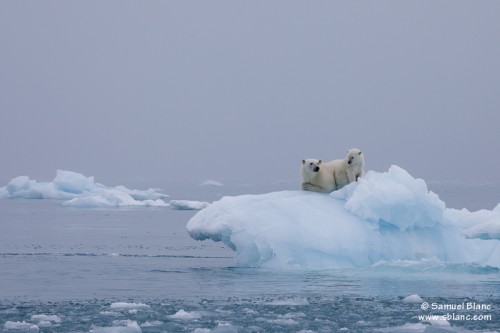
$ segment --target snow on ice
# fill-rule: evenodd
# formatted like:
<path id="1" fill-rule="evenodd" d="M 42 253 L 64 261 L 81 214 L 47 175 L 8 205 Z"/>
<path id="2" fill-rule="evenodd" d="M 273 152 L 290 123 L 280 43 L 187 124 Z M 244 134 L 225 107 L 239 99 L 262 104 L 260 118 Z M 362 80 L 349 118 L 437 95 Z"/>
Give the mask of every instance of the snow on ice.
<path id="1" fill-rule="evenodd" d="M 67 206 L 84 207 L 108 207 L 131 206 L 149 206 L 164 207 L 169 205 L 163 200 L 169 196 L 161 193 L 159 189 L 137 190 L 132 190 L 123 186 L 109 187 L 95 182 L 93 177 L 87 177 L 79 173 L 68 171 L 58 170 L 56 176 L 52 182 L 38 182 L 26 176 L 20 176 L 13 179 L 5 186 L 0 189 L 0 198 L 52 199 L 66 200 L 63 204 Z"/>
<path id="2" fill-rule="evenodd" d="M 187 230 L 191 237 L 198 240 L 210 239 L 223 242 L 236 252 L 236 262 L 242 266 L 258 266 L 265 265 L 293 267 L 328 268 L 341 267 L 366 267 L 382 262 L 398 262 L 434 260 L 446 263 L 460 263 L 500 267 L 500 242 L 499 238 L 500 210 L 499 205 L 492 211 L 485 210 L 474 212 L 463 210 L 447 209 L 437 195 L 429 190 L 423 180 L 414 178 L 402 168 L 393 165 L 388 171 L 382 173 L 370 171 L 356 183 L 351 184 L 338 191 L 327 194 L 304 191 L 285 191 L 256 195 L 225 197 L 197 213 L 187 224 Z"/>

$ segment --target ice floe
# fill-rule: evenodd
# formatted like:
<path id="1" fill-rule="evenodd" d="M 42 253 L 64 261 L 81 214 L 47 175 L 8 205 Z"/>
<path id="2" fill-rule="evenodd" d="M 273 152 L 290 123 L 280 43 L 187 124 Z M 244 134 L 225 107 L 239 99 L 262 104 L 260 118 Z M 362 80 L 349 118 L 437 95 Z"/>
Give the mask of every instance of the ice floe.
<path id="1" fill-rule="evenodd" d="M 302 191 L 285 191 L 256 195 L 225 197 L 197 213 L 187 224 L 187 230 L 191 237 L 198 240 L 210 239 L 223 242 L 236 252 L 236 262 L 242 266 L 274 266 L 325 268 L 371 266 L 381 262 L 434 260 L 445 263 L 462 263 L 486 266 L 500 267 L 500 244 L 498 233 L 500 214 L 498 207 L 491 211 L 470 212 L 448 209 L 435 193 L 428 190 L 425 181 L 413 178 L 408 172 L 398 166 L 393 166 L 386 172 L 369 172 L 358 181 L 330 194 Z"/>
<path id="2" fill-rule="evenodd" d="M 171 209 L 178 210 L 200 210 L 205 208 L 209 206 L 211 204 L 210 203 L 203 201 L 180 200 L 179 200 L 171 200 L 169 203 Z"/>

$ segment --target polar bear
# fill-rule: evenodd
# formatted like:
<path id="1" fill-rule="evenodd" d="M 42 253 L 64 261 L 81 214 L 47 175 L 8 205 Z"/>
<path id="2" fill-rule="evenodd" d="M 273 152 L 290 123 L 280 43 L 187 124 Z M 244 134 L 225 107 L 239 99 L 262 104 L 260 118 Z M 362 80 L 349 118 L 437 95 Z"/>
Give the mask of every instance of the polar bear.
<path id="1" fill-rule="evenodd" d="M 347 156 L 343 159 L 334 160 L 330 162 L 325 163 L 324 167 L 329 170 L 332 170 L 336 186 L 336 189 L 340 189 L 346 185 L 353 182 L 358 180 L 359 177 L 364 175 L 364 156 L 361 151 L 357 148 L 353 148 L 347 151 Z"/>
<path id="2" fill-rule="evenodd" d="M 336 189 L 335 181 L 333 175 L 333 171 L 329 169 L 324 167 L 321 160 L 313 159 L 302 159 L 301 173 L 302 179 L 301 186 L 303 190 L 313 191 L 318 192 L 330 192 Z"/>

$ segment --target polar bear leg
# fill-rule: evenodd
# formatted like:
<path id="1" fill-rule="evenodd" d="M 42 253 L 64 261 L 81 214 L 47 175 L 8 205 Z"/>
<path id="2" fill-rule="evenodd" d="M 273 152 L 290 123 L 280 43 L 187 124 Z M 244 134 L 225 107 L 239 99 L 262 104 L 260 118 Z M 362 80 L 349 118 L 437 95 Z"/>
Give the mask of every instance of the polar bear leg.
<path id="1" fill-rule="evenodd" d="M 348 182 L 351 183 L 357 181 L 358 176 L 356 174 L 353 170 L 347 170 L 347 174 Z"/>
<path id="2" fill-rule="evenodd" d="M 302 188 L 303 190 L 319 192 L 323 192 L 326 190 L 321 187 L 307 182 L 303 183 L 302 184 Z"/>

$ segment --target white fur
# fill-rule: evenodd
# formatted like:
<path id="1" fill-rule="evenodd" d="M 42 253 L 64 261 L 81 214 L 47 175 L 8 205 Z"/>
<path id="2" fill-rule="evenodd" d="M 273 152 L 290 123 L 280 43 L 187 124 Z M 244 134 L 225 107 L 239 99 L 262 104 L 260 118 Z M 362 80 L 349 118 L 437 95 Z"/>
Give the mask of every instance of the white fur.
<path id="1" fill-rule="evenodd" d="M 343 159 L 334 160 L 326 163 L 324 163 L 324 167 L 329 170 L 333 171 L 333 175 L 336 185 L 336 189 L 340 189 L 346 185 L 353 182 L 358 180 L 358 178 L 364 175 L 364 156 L 360 150 L 355 148 L 348 150 L 347 156 Z"/>
<path id="2" fill-rule="evenodd" d="M 301 186 L 303 190 L 313 191 L 318 192 L 330 192 L 336 189 L 335 181 L 334 179 L 332 170 L 325 168 L 321 160 L 313 159 L 306 159 L 302 161 L 301 172 L 302 179 Z"/>

